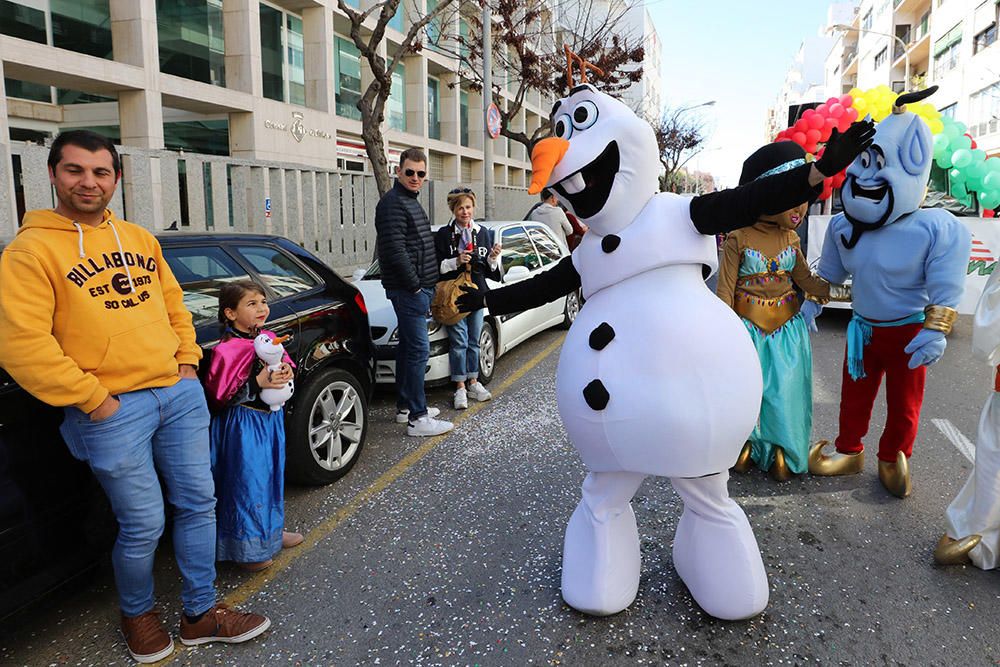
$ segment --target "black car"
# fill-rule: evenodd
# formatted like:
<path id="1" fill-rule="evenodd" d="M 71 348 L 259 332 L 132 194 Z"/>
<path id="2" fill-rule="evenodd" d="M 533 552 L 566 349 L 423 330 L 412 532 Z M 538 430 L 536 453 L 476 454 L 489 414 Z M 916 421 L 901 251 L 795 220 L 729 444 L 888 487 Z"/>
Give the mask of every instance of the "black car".
<path id="1" fill-rule="evenodd" d="M 286 406 L 286 476 L 292 483 L 327 484 L 346 474 L 359 458 L 367 434 L 369 401 L 374 389 L 374 358 L 366 307 L 360 293 L 310 253 L 285 238 L 263 235 L 166 233 L 159 237 L 165 257 L 182 287 L 205 355 L 203 370 L 220 335 L 217 300 L 218 288 L 227 281 L 250 278 L 265 286 L 271 309 L 267 329 L 293 337 L 284 346 L 297 365 L 295 396 Z M 107 501 L 87 465 L 72 458 L 58 431 L 63 411 L 43 404 L 26 393 L 0 369 L 0 616 L 6 615 L 93 566 L 112 544 L 117 529 Z"/>

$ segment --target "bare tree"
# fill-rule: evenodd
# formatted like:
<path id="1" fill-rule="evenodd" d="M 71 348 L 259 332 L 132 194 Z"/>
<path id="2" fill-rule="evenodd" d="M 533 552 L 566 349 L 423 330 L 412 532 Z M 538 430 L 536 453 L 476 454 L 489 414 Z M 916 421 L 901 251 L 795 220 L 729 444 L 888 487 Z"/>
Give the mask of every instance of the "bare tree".
<path id="1" fill-rule="evenodd" d="M 399 45 L 383 56 L 379 47 L 385 39 L 386 27 L 400 8 L 403 0 L 387 0 L 372 5 L 362 11 L 353 8 L 344 0 L 338 0 L 338 6 L 347 16 L 350 22 L 350 37 L 370 71 L 372 79 L 362 92 L 357 107 L 361 113 L 362 137 L 380 194 L 385 194 L 392 186 L 385 149 L 385 141 L 382 128 L 385 117 L 385 107 L 391 92 L 392 74 L 404 57 L 420 52 L 423 48 L 428 24 L 458 10 L 456 0 L 438 0 L 438 5 L 425 14 L 415 2 L 407 9 L 412 20 Z"/>
<path id="2" fill-rule="evenodd" d="M 623 93 L 631 84 L 641 79 L 644 51 L 640 41 L 630 36 L 624 21 L 628 5 L 621 3 L 603 3 L 598 0 L 561 0 L 545 3 L 535 0 L 488 0 L 494 17 L 493 42 L 494 85 L 490 95 L 485 97 L 497 105 L 501 116 L 501 135 L 526 146 L 529 151 L 536 141 L 549 134 L 549 123 L 543 122 L 536 128 L 517 128 L 513 122 L 521 112 L 528 92 L 538 91 L 560 97 L 567 93 L 565 45 L 581 57 L 605 72 L 599 83 L 601 90 L 612 95 Z M 461 16 L 468 30 L 460 29 L 458 35 L 450 35 L 452 54 L 460 60 L 462 75 L 471 89 L 482 92 L 482 15 L 469 13 Z M 510 94 L 505 106 L 501 92 L 504 87 Z"/>
<path id="3" fill-rule="evenodd" d="M 677 192 L 683 179 L 678 178 L 679 171 L 697 152 L 706 139 L 705 122 L 698 114 L 688 113 L 688 108 L 667 108 L 658 119 L 648 119 L 654 130 L 658 146 L 660 162 L 664 169 L 661 179 L 661 190 Z"/>

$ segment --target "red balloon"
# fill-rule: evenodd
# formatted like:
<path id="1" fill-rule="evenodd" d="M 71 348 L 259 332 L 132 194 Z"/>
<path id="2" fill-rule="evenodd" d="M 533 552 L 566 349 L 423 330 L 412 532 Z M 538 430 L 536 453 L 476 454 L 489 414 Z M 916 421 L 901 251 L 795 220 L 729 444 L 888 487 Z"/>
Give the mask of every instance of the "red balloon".
<path id="1" fill-rule="evenodd" d="M 837 127 L 838 123 L 837 119 L 831 118 L 826 118 L 824 121 L 824 126 L 822 131 L 824 139 L 828 138 L 830 133 L 834 127 Z"/>
<path id="2" fill-rule="evenodd" d="M 996 211 L 994 210 L 988 209 L 984 209 L 983 212 L 983 217 L 986 218 L 992 218 L 996 216 Z"/>
<path id="3" fill-rule="evenodd" d="M 845 115 L 849 120 L 850 124 L 851 123 L 855 122 L 858 118 L 859 115 L 857 110 L 852 107 L 848 108 L 845 108 Z"/>
<path id="4" fill-rule="evenodd" d="M 807 153 L 815 155 L 817 151 L 817 144 L 814 142 L 810 142 L 807 140 L 806 146 L 802 146 Z"/>
<path id="5" fill-rule="evenodd" d="M 831 197 L 833 189 L 830 183 L 830 179 L 825 179 L 824 182 L 822 191 L 818 198 L 821 202 Z"/>
<path id="6" fill-rule="evenodd" d="M 825 117 L 829 116 L 829 108 L 828 104 L 824 103 L 816 108 L 816 112 L 821 116 L 825 118 Z"/>
<path id="7" fill-rule="evenodd" d="M 804 133 L 809 129 L 809 125 L 807 120 L 800 118 L 793 126 L 796 131 Z"/>
<path id="8" fill-rule="evenodd" d="M 807 120 L 811 117 L 817 113 L 815 109 L 810 108 L 803 111 L 803 112 L 800 117 Z"/>
<path id="9" fill-rule="evenodd" d="M 840 118 L 845 114 L 846 110 L 841 104 L 838 103 L 830 106 L 830 115 L 834 118 Z"/>
<path id="10" fill-rule="evenodd" d="M 839 101 L 845 109 L 849 109 L 853 104 L 853 100 L 852 95 L 846 94 L 840 97 Z"/>
<path id="11" fill-rule="evenodd" d="M 792 133 L 791 138 L 794 142 L 804 147 L 807 142 L 807 138 L 804 132 L 797 131 Z"/>
<path id="12" fill-rule="evenodd" d="M 816 113 L 807 120 L 811 129 L 818 130 L 822 128 L 824 124 L 824 117 L 817 113 Z"/>
<path id="13" fill-rule="evenodd" d="M 809 129 L 806 133 L 807 140 L 810 144 L 814 144 L 818 143 L 821 134 L 818 129 Z"/>
<path id="14" fill-rule="evenodd" d="M 965 136 L 966 136 L 970 138 L 971 144 L 970 148 L 972 149 L 976 149 L 977 148 L 977 144 L 973 137 L 968 133 L 965 133 L 964 137 Z"/>
<path id="15" fill-rule="evenodd" d="M 831 97 L 826 100 L 825 104 L 828 108 L 834 104 L 839 102 L 840 100 L 839 98 L 835 97 Z"/>

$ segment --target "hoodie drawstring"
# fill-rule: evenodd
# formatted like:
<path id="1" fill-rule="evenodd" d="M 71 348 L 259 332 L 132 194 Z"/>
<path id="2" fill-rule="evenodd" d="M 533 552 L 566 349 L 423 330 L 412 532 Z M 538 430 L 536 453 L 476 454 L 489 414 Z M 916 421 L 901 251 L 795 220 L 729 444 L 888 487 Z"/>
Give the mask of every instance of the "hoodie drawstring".
<path id="1" fill-rule="evenodd" d="M 134 286 L 132 277 L 127 263 L 125 260 L 125 255 L 123 247 L 121 243 L 119 235 L 116 228 L 111 220 L 109 218 L 108 223 L 112 230 L 116 239 L 120 256 L 126 272 L 130 289 L 133 294 L 136 291 Z M 82 231 L 81 233 L 81 258 L 82 256 Z"/>
<path id="2" fill-rule="evenodd" d="M 79 223 L 75 222 L 71 223 L 75 226 L 78 232 L 79 256 L 82 260 L 85 257 L 83 241 L 83 233 L 82 228 Z"/>

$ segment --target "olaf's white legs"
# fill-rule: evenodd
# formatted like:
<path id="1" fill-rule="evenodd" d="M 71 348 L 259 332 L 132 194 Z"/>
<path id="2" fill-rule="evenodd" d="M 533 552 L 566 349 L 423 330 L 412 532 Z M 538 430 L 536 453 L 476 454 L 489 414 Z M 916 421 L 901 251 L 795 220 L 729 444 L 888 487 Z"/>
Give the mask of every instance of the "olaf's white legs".
<path id="1" fill-rule="evenodd" d="M 610 615 L 621 611 L 629 606 L 637 594 L 641 564 L 639 541 L 635 516 L 629 502 L 646 475 L 639 473 L 617 472 L 591 472 L 582 485 L 582 499 L 570 519 L 565 537 L 562 574 L 562 595 L 567 604 L 582 612 L 594 615 Z"/>
<path id="2" fill-rule="evenodd" d="M 745 619 L 759 614 L 767 605 L 769 593 L 767 578 L 757 543 L 747 518 L 742 509 L 729 497 L 727 484 L 730 474 L 726 471 L 712 476 L 691 479 L 671 478 L 672 485 L 684 502 L 684 509 L 677 528 L 673 550 L 673 559 L 676 570 L 695 600 L 706 613 L 724 620 Z"/>

